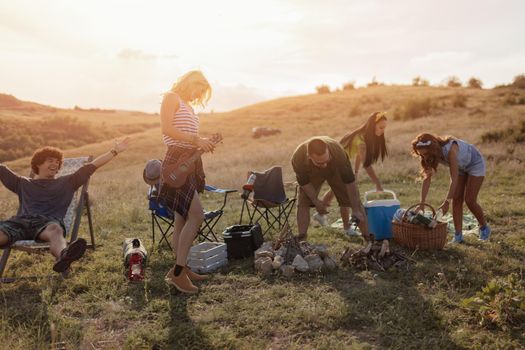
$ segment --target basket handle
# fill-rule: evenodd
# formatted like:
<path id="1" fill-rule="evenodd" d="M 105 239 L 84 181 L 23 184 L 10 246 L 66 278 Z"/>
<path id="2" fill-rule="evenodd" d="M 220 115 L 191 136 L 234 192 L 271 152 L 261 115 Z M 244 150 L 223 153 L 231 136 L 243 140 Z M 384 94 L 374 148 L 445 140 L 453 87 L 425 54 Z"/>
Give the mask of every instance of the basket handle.
<path id="1" fill-rule="evenodd" d="M 429 204 L 424 202 L 419 202 L 421 203 L 417 203 L 409 207 L 404 213 L 401 222 L 405 221 L 407 213 L 412 209 L 416 207 L 421 205 L 429 207 L 432 211 L 433 215 L 434 218 L 436 213 L 434 208 Z"/>
<path id="2" fill-rule="evenodd" d="M 365 192 L 364 195 L 364 201 L 367 202 L 368 200 L 368 195 L 372 194 L 373 193 L 387 193 L 391 194 L 394 200 L 397 200 L 397 197 L 395 193 L 391 190 L 385 189 L 381 192 L 377 191 L 374 189 L 375 190 L 370 190 Z"/>

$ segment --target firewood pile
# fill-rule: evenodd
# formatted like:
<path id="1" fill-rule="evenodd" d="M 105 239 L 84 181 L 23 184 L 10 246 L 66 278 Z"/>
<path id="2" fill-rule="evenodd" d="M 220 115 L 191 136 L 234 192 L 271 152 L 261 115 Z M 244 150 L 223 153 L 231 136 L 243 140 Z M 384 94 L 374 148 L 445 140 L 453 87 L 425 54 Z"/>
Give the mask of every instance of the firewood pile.
<path id="1" fill-rule="evenodd" d="M 289 225 L 285 225 L 277 239 L 273 242 L 264 242 L 262 246 L 254 252 L 255 264 L 255 270 L 263 274 L 271 274 L 277 271 L 284 276 L 289 277 L 293 276 L 297 271 L 302 272 L 318 272 L 324 269 L 331 270 L 336 269 L 336 262 L 329 254 L 326 245 L 313 245 L 305 241 L 299 241 L 297 237 L 294 237 Z"/>
<path id="2" fill-rule="evenodd" d="M 365 248 L 354 250 L 349 247 L 344 251 L 341 257 L 341 261 L 343 265 L 350 265 L 361 270 L 367 270 L 386 271 L 392 267 L 403 270 L 409 270 L 410 264 L 415 262 L 414 260 L 404 255 L 401 250 L 397 249 L 393 251 L 390 251 L 389 241 L 385 240 L 379 242 L 369 243 Z"/>

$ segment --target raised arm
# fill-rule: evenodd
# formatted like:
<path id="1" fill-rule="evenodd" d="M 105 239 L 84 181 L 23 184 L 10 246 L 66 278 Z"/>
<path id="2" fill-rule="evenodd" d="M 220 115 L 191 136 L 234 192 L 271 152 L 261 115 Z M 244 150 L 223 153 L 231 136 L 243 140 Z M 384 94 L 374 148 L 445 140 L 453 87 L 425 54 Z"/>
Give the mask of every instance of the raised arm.
<path id="1" fill-rule="evenodd" d="M 0 164 L 0 182 L 9 190 L 15 193 L 17 193 L 19 183 L 20 179 L 20 176 L 11 171 L 8 167 L 3 164 Z"/>
<path id="2" fill-rule="evenodd" d="M 126 137 L 125 139 L 119 142 L 116 142 L 114 147 L 109 151 L 99 156 L 91 162 L 96 168 L 100 168 L 102 166 L 106 164 L 114 158 L 120 153 L 126 150 L 129 146 L 130 137 Z"/>

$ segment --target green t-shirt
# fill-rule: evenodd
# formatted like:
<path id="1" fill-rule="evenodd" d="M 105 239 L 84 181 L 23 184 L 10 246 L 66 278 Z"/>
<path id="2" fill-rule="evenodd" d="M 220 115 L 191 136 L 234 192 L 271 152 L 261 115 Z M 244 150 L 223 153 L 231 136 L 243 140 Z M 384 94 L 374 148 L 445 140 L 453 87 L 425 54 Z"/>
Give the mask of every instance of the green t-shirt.
<path id="1" fill-rule="evenodd" d="M 299 184 L 301 186 L 307 185 L 310 181 L 311 177 L 320 177 L 324 179 L 327 179 L 334 175 L 338 171 L 342 179 L 345 184 L 351 183 L 355 181 L 354 174 L 348 156 L 345 151 L 339 143 L 339 142 L 327 136 L 317 136 L 309 139 L 304 142 L 297 147 L 292 156 L 291 162 Z M 307 155 L 307 144 L 313 139 L 321 139 L 326 143 L 331 156 L 330 160 L 325 168 L 320 168 L 314 165 Z"/>

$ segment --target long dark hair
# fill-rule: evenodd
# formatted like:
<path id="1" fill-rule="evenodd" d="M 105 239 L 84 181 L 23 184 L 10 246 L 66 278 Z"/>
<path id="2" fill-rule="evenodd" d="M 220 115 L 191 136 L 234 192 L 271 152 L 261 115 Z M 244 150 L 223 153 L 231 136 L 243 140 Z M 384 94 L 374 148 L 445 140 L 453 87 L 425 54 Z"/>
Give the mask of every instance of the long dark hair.
<path id="1" fill-rule="evenodd" d="M 446 145 L 451 140 L 455 138 L 451 136 L 439 136 L 428 133 L 421 133 L 411 142 L 413 155 L 420 158 L 421 169 L 420 173 L 421 177 L 426 178 L 431 172 L 436 172 L 439 161 L 443 156 L 442 151 L 442 147 Z M 428 150 L 427 156 L 424 158 L 417 150 L 423 148 Z"/>
<path id="2" fill-rule="evenodd" d="M 354 138 L 359 134 L 364 134 L 364 140 L 366 148 L 366 159 L 364 160 L 363 167 L 367 167 L 376 162 L 380 156 L 382 162 L 387 155 L 388 155 L 385 138 L 384 134 L 380 136 L 375 135 L 376 124 L 383 120 L 387 120 L 385 112 L 373 112 L 364 124 L 358 128 L 344 135 L 340 142 L 344 148 L 350 147 Z"/>

